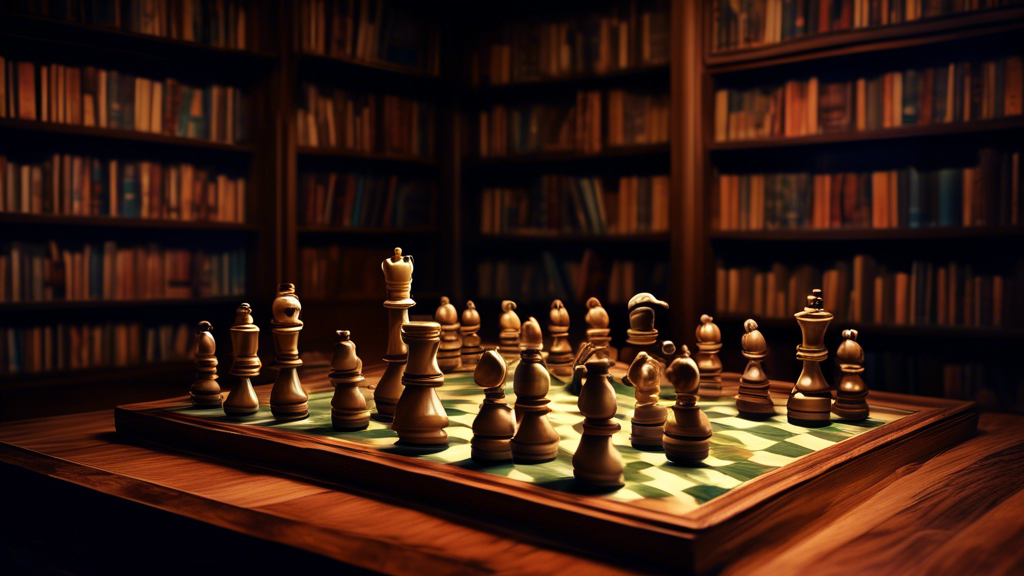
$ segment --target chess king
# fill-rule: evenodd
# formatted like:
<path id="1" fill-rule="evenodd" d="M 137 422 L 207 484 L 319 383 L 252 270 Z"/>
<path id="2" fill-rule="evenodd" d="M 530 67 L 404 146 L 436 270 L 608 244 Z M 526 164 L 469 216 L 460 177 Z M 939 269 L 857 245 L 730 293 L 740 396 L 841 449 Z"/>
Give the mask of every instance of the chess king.
<path id="1" fill-rule="evenodd" d="M 807 304 L 804 309 L 794 315 L 802 331 L 802 342 L 797 348 L 796 359 L 803 362 L 802 371 L 795 383 L 787 403 L 788 421 L 792 424 L 808 427 L 820 427 L 829 425 L 832 399 L 831 390 L 821 371 L 820 363 L 828 358 L 828 351 L 824 344 L 825 332 L 834 315 L 824 310 L 823 292 L 819 289 L 814 289 L 811 295 L 807 296 Z"/>
<path id="2" fill-rule="evenodd" d="M 402 378 L 408 361 L 408 348 L 402 337 L 402 325 L 409 322 L 408 309 L 415 305 L 415 301 L 411 298 L 411 289 L 414 261 L 412 256 L 402 254 L 402 248 L 396 247 L 392 256 L 382 262 L 381 268 L 385 277 L 386 299 L 383 305 L 388 312 L 388 339 L 386 353 L 383 359 L 387 365 L 374 393 L 376 412 L 371 416 L 376 420 L 384 422 L 392 422 L 397 404 L 403 390 Z"/>
<path id="3" fill-rule="evenodd" d="M 272 367 L 279 371 L 272 389 L 270 399 L 272 413 L 277 420 L 284 421 L 300 420 L 308 417 L 308 396 L 301 384 L 297 369 L 302 366 L 298 350 L 298 339 L 304 324 L 299 318 L 301 311 L 301 304 L 295 292 L 295 285 L 288 283 L 281 283 L 272 306 L 272 333 L 277 356 Z"/>

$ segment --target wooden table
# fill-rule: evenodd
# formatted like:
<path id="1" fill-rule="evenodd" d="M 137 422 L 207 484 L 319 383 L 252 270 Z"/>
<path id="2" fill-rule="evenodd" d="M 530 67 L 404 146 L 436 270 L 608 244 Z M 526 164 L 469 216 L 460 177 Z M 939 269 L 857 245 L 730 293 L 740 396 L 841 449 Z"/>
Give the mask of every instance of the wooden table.
<path id="1" fill-rule="evenodd" d="M 0 483 L 4 488 L 0 527 L 0 559 L 15 567 L 52 573 L 119 570 L 188 569 L 275 572 L 297 567 L 331 569 L 336 561 L 357 569 L 401 574 L 410 573 L 625 573 L 630 567 L 605 564 L 562 551 L 482 523 L 469 525 L 462 518 L 414 509 L 395 502 L 259 468 L 128 444 L 114 434 L 113 410 L 0 424 Z M 724 568 L 724 574 L 774 573 L 1022 573 L 1024 563 L 1024 416 L 988 413 L 981 416 L 978 435 L 952 449 L 889 476 L 859 502 L 831 512 L 770 548 L 750 551 Z"/>

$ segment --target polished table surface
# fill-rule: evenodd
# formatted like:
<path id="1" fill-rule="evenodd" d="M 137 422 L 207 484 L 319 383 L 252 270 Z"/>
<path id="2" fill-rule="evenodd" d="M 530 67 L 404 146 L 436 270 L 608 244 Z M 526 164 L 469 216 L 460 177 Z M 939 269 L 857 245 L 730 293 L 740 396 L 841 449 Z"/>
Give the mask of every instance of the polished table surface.
<path id="1" fill-rule="evenodd" d="M 195 566 L 279 571 L 282 567 L 318 567 L 340 562 L 353 569 L 400 574 L 548 573 L 626 573 L 630 567 L 604 563 L 475 521 L 419 509 L 376 496 L 232 462 L 126 443 L 114 432 L 113 409 L 0 424 L 0 483 L 4 488 L 0 534 L 0 562 L 45 573 L 74 573 L 124 569 L 146 570 Z M 850 574 L 910 572 L 926 574 L 1024 573 L 1024 416 L 985 412 L 981 417 L 977 436 L 945 452 L 899 470 L 850 507 L 831 511 L 773 547 L 753 550 L 722 569 L 725 574 L 846 573 Z"/>

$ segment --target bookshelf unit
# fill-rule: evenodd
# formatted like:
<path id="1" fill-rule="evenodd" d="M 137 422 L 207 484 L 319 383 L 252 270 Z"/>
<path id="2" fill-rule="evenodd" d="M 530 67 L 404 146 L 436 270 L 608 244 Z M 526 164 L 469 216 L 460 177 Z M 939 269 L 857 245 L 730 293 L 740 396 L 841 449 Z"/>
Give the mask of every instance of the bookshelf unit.
<path id="1" fill-rule="evenodd" d="M 1024 117 L 1019 114 L 951 122 L 903 125 L 908 101 L 905 91 L 896 126 L 858 131 L 854 119 L 848 131 L 730 140 L 716 138 L 716 91 L 722 88 L 752 88 L 820 77 L 822 85 L 897 71 L 903 80 L 907 72 L 959 62 L 978 63 L 996 58 L 1022 55 L 1014 40 L 1024 29 L 1024 10 L 1015 6 L 917 19 L 909 22 L 835 32 L 738 50 L 714 51 L 713 36 L 717 15 L 709 3 L 702 14 L 704 25 L 703 55 L 694 91 L 701 99 L 702 120 L 694 160 L 700 172 L 697 199 L 705 228 L 694 250 L 684 252 L 690 268 L 703 271 L 697 301 L 714 312 L 726 345 L 722 355 L 728 370 L 742 370 L 743 360 L 737 351 L 744 318 L 756 318 L 771 347 L 766 369 L 773 378 L 794 379 L 799 367 L 791 351 L 800 334 L 788 305 L 779 318 L 765 316 L 765 301 L 743 304 L 759 310 L 740 311 L 721 299 L 730 293 L 744 298 L 769 277 L 773 263 L 782 262 L 789 275 L 810 264 L 815 285 L 829 282 L 820 275 L 838 260 L 850 261 L 856 254 L 869 254 L 879 262 L 877 286 L 882 287 L 884 316 L 909 295 L 891 292 L 890 276 L 904 274 L 914 286 L 914 270 L 921 270 L 918 297 L 909 296 L 906 305 L 926 302 L 927 310 L 910 306 L 906 317 L 848 316 L 832 321 L 826 343 L 834 354 L 841 329 L 856 328 L 869 357 L 865 378 L 873 389 L 973 399 L 992 409 L 1024 410 L 1024 387 L 1006 359 L 1022 329 L 1017 283 L 1024 226 L 1012 208 L 1021 200 L 1006 178 L 1006 188 L 972 188 L 974 202 L 981 190 L 994 221 L 961 226 L 961 204 L 939 204 L 931 189 L 922 185 L 921 210 L 955 209 L 956 225 L 937 226 L 937 220 L 909 228 L 888 209 L 911 202 L 904 181 L 894 188 L 879 225 L 822 227 L 810 212 L 782 228 L 720 229 L 722 210 L 719 175 L 779 173 L 814 174 L 914 171 L 976 168 L 985 147 L 1019 157 Z M 858 289 L 851 265 L 849 279 L 838 282 L 839 295 L 826 294 L 826 309 L 851 309 L 857 298 L 874 300 L 876 284 L 872 267 Z M 986 297 L 948 291 L 947 265 L 970 262 Z M 722 292 L 719 268 L 747 270 L 744 285 Z M 947 198 L 960 202 L 968 176 L 954 176 L 956 194 Z M 1001 293 L 1003 319 L 997 325 L 990 316 L 1000 311 L 993 301 Z M 855 118 L 860 104 L 855 98 L 845 103 Z M 1019 169 L 1019 159 L 1002 168 L 1006 174 Z M 810 195 L 808 211 L 824 197 Z M 835 298 L 845 298 L 854 291 L 849 303 L 836 304 Z M 961 308 L 971 308 L 965 324 Z"/>

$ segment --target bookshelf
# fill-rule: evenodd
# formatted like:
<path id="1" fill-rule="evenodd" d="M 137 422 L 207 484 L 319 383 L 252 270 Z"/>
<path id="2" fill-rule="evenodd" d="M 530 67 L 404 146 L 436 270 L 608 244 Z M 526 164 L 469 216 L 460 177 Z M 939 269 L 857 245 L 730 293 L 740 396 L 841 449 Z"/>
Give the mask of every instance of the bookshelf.
<path id="1" fill-rule="evenodd" d="M 798 367 L 789 344 L 800 336 L 787 302 L 797 300 L 787 292 L 785 312 L 767 314 L 763 282 L 775 283 L 774 269 L 798 276 L 795 283 L 831 284 L 833 296 L 826 289 L 826 308 L 843 312 L 833 323 L 826 344 L 835 351 L 841 328 L 857 328 L 869 357 L 866 378 L 874 389 L 974 399 L 991 408 L 1020 411 L 1024 405 L 1024 388 L 1005 358 L 1022 329 L 1016 285 L 1020 263 L 1016 261 L 1024 228 L 1014 207 L 1019 204 L 1019 143 L 1024 121 L 1019 111 L 999 117 L 991 106 L 998 99 L 1001 112 L 1010 100 L 1002 64 L 991 65 L 999 85 L 982 77 L 978 87 L 968 85 L 964 100 L 995 89 L 998 97 L 972 109 L 972 118 L 923 123 L 917 115 L 921 103 L 904 92 L 891 127 L 867 129 L 855 125 L 862 101 L 845 102 L 851 129 L 831 132 L 806 124 L 792 135 L 722 137 L 722 89 L 746 91 L 814 78 L 813 100 L 797 104 L 821 112 L 817 81 L 822 84 L 877 78 L 892 72 L 919 88 L 914 71 L 967 62 L 984 72 L 983 62 L 1022 56 L 1012 39 L 1024 29 L 1024 11 L 1018 5 L 953 14 L 918 14 L 910 21 L 872 25 L 733 49 L 715 49 L 725 4 L 708 4 L 703 11 L 703 53 L 696 64 L 691 89 L 700 99 L 699 140 L 693 146 L 695 204 L 704 221 L 691 249 L 682 251 L 688 268 L 704 271 L 695 300 L 714 314 L 728 348 L 739 341 L 743 319 L 756 317 L 770 344 L 772 378 L 795 378 Z M 953 169 L 940 202 L 937 181 L 908 187 L 906 179 L 891 188 L 879 179 L 860 186 L 860 198 L 886 204 L 859 225 L 818 220 L 811 212 L 823 198 L 808 192 L 808 204 L 788 204 L 801 198 L 799 191 L 781 190 L 782 214 L 798 216 L 768 227 L 731 212 L 731 182 L 719 176 L 792 174 L 816 185 L 815 175 L 860 173 L 870 180 L 891 172 L 894 184 L 901 170 L 918 174 Z M 879 268 L 866 268 L 861 283 L 845 278 L 846 266 L 858 253 L 876 257 Z M 922 209 L 956 215 L 953 223 L 929 219 L 909 228 L 905 213 Z M 1006 169 L 990 164 L 1005 179 L 974 177 L 983 170 L 978 158 L 1006 153 Z M 883 307 L 881 317 L 868 304 L 863 318 L 853 311 L 857 301 L 873 300 Z M 989 219 L 976 222 L 963 209 L 978 211 L 979 197 Z M 743 359 L 733 349 L 725 364 L 741 370 Z M 962 275 L 967 262 L 968 292 L 948 276 Z M 746 181 L 739 190 L 741 206 L 750 199 Z M 871 10 L 875 2 L 849 2 Z M 723 274 L 730 280 L 722 289 Z"/>

